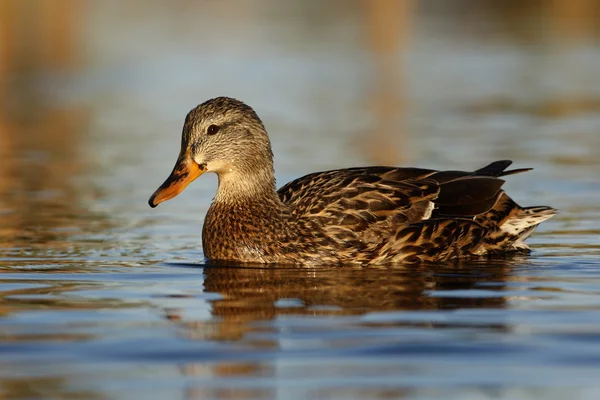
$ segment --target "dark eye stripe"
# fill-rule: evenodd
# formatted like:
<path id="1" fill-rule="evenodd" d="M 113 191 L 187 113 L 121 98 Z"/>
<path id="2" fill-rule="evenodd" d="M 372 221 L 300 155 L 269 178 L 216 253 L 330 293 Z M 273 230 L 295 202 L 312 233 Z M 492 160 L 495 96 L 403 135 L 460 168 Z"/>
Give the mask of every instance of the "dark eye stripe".
<path id="1" fill-rule="evenodd" d="M 209 135 L 213 135 L 217 133 L 220 129 L 221 128 L 217 125 L 213 125 L 215 124 L 211 125 L 207 128 L 207 134 Z"/>

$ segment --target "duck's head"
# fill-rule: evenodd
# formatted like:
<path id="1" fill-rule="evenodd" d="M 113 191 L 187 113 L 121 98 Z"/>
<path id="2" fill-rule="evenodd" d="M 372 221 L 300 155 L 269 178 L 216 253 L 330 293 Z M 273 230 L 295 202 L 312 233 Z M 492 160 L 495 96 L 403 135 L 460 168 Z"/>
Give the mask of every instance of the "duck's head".
<path id="1" fill-rule="evenodd" d="M 149 205 L 154 208 L 160 203 L 176 196 L 190 183 L 205 172 L 216 172 L 219 177 L 219 190 L 226 185 L 225 191 L 243 191 L 266 185 L 274 188 L 273 159 L 270 142 L 262 122 L 252 108 L 240 101 L 226 97 L 218 97 L 202 103 L 187 114 L 183 128 L 180 154 L 171 174 L 149 199 Z"/>

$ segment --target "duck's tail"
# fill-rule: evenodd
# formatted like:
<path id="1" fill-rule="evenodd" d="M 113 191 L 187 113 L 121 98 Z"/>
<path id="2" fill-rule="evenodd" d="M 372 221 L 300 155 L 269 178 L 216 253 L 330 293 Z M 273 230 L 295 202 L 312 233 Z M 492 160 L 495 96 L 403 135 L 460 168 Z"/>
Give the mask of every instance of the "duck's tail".
<path id="1" fill-rule="evenodd" d="M 519 208 L 519 212 L 507 219 L 503 224 L 499 225 L 500 230 L 504 232 L 508 235 L 508 239 L 512 242 L 512 248 L 516 250 L 529 250 L 529 247 L 524 242 L 533 232 L 540 223 L 552 217 L 557 213 L 556 209 L 546 206 L 538 206 L 522 208 L 517 205 Z"/>
<path id="2" fill-rule="evenodd" d="M 539 224 L 555 215 L 557 210 L 547 206 L 521 207 L 503 192 L 494 206 L 491 210 L 484 214 L 476 217 L 476 221 L 485 227 L 490 232 L 486 240 L 486 250 L 491 253 L 499 251 L 516 250 L 528 250 L 529 248 L 524 242 L 531 234 Z"/>

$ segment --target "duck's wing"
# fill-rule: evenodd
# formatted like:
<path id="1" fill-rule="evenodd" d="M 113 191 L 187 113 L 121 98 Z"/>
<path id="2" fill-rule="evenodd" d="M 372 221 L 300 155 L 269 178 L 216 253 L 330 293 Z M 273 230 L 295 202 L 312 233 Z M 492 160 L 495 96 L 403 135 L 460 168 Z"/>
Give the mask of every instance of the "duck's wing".
<path id="1" fill-rule="evenodd" d="M 414 224 L 431 218 L 438 219 L 472 218 L 490 210 L 497 201 L 502 192 L 500 188 L 504 182 L 499 176 L 525 171 L 523 170 L 505 171 L 511 161 L 498 161 L 473 172 L 457 171 L 440 171 L 416 168 L 368 167 L 335 170 L 315 173 L 302 177 L 283 186 L 278 192 L 281 199 L 296 217 L 310 219 L 324 225 L 343 227 L 358 232 L 370 230 L 374 224 Z"/>
<path id="2" fill-rule="evenodd" d="M 408 168 L 376 167 L 365 167 L 336 170 L 314 173 L 290 182 L 278 191 L 281 199 L 290 209 L 294 215 L 300 218 L 315 218 L 325 224 L 332 225 L 367 225 L 387 218 L 391 215 L 402 215 L 412 209 L 423 205 L 419 202 L 436 197 L 439 189 L 436 182 L 427 180 L 426 177 L 436 171 Z M 418 219 L 417 215 L 412 219 Z"/>

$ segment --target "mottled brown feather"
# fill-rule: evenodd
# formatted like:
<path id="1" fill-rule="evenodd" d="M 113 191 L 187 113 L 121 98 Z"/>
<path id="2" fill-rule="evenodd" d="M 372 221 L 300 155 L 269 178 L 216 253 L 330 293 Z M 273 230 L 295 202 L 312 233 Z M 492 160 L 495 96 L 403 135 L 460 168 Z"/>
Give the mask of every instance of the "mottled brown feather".
<path id="1" fill-rule="evenodd" d="M 288 183 L 276 191 L 270 142 L 263 124 L 252 109 L 238 100 L 222 97 L 204 102 L 189 113 L 184 127 L 180 157 L 190 157 L 208 171 L 216 172 L 219 176 L 217 195 L 206 216 L 202 235 L 204 254 L 208 259 L 252 263 L 268 263 L 314 265 L 351 264 L 371 265 L 445 260 L 527 249 L 523 241 L 539 223 L 552 216 L 556 211 L 549 207 L 520 207 L 502 191 L 503 177 L 530 169 L 507 170 L 512 161 L 497 161 L 475 171 L 439 171 L 430 169 L 377 166 L 352 168 L 312 173 Z M 212 123 L 220 126 L 218 133 L 208 136 L 205 131 Z M 154 195 L 149 202 L 156 207 Z"/>

